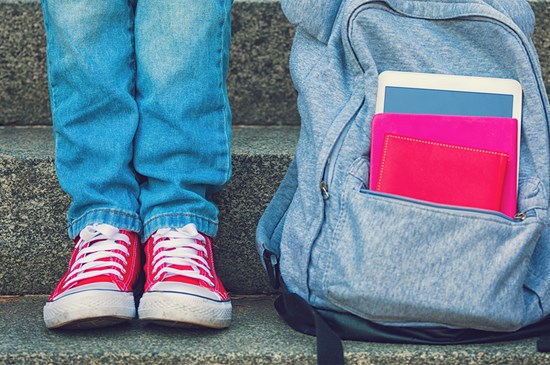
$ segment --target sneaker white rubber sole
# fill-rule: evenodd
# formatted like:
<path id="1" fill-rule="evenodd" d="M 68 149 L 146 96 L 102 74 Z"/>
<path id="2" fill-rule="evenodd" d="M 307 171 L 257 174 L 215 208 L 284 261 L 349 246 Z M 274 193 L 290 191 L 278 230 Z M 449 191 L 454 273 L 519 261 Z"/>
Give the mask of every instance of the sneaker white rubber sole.
<path id="1" fill-rule="evenodd" d="M 206 327 L 219 329 L 229 327 L 231 322 L 232 310 L 232 306 L 230 301 L 217 301 L 194 295 L 185 293 L 163 292 L 147 292 L 141 298 L 138 310 L 138 316 L 140 320 L 150 321 L 157 324 L 174 327 Z"/>
<path id="2" fill-rule="evenodd" d="M 135 318 L 136 312 L 133 292 L 123 292 L 104 290 L 87 290 L 62 297 L 51 302 L 45 303 L 43 314 L 46 327 L 51 329 L 55 328 L 76 329 L 103 327 L 112 325 L 131 320 Z"/>

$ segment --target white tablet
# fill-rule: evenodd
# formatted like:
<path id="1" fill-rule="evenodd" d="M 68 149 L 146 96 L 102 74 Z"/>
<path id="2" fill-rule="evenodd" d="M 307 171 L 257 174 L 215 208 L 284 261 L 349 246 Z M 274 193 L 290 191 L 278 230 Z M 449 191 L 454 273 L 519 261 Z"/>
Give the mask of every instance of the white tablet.
<path id="1" fill-rule="evenodd" d="M 514 118 L 518 119 L 518 127 L 521 123 L 522 101 L 522 88 L 518 81 L 509 79 L 463 76 L 391 71 L 384 71 L 379 76 L 379 80 L 376 113 L 384 112 L 418 114 L 466 115 L 471 116 L 492 116 Z"/>
<path id="2" fill-rule="evenodd" d="M 522 87 L 518 81 L 510 79 L 464 76 L 391 71 L 384 71 L 379 76 L 379 82 L 376 109 L 376 113 L 386 112 L 391 113 L 451 115 L 474 116 L 489 116 L 515 118 L 518 122 L 518 160 L 520 147 L 522 108 Z"/>

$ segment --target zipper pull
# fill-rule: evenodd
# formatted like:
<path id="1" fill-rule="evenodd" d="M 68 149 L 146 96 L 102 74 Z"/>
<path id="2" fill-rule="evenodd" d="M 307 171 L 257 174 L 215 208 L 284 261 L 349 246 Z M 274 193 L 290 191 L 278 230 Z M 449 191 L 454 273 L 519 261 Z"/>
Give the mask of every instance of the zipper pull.
<path id="1" fill-rule="evenodd" d="M 320 188 L 323 198 L 325 201 L 329 199 L 330 197 L 329 190 L 328 192 L 328 187 L 325 181 L 323 179 L 320 184 Z"/>
<path id="2" fill-rule="evenodd" d="M 527 216 L 526 213 L 521 212 L 516 214 L 515 213 L 514 219 L 516 220 L 523 221 L 525 220 Z"/>

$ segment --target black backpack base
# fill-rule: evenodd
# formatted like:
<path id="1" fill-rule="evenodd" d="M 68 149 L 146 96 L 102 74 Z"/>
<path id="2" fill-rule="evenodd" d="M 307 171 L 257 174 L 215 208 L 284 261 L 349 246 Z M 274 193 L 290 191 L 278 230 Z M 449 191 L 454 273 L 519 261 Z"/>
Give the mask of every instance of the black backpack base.
<path id="1" fill-rule="evenodd" d="M 537 343 L 537 351 L 542 352 L 550 352 L 550 316 L 546 317 L 541 321 L 513 332 L 495 332 L 470 329 L 456 329 L 444 327 L 399 327 L 385 326 L 359 317 L 352 314 L 313 308 L 299 296 L 288 292 L 284 287 L 283 292 L 275 301 L 275 307 L 278 313 L 290 327 L 299 332 L 317 337 L 317 352 L 319 364 L 344 364 L 343 347 L 341 340 L 350 340 L 399 344 L 438 345 L 459 345 L 513 341 L 527 338 L 540 337 Z"/>

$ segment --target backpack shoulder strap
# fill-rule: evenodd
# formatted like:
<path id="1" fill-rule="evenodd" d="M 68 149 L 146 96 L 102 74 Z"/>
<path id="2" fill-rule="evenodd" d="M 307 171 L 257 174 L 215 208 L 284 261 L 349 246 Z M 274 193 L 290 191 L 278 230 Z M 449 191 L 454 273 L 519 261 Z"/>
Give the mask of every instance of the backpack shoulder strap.
<path id="1" fill-rule="evenodd" d="M 343 365 L 344 361 L 343 348 L 341 340 L 315 309 L 310 306 L 307 302 L 298 295 L 284 291 L 275 301 L 275 307 L 280 316 L 284 319 L 286 323 L 296 331 L 316 336 L 317 340 L 317 352 L 318 364 L 322 365 L 326 364 Z"/>
<path id="2" fill-rule="evenodd" d="M 537 348 L 538 352 L 542 352 L 546 353 L 550 352 L 550 328 L 547 332 L 540 337 L 537 343 Z"/>

